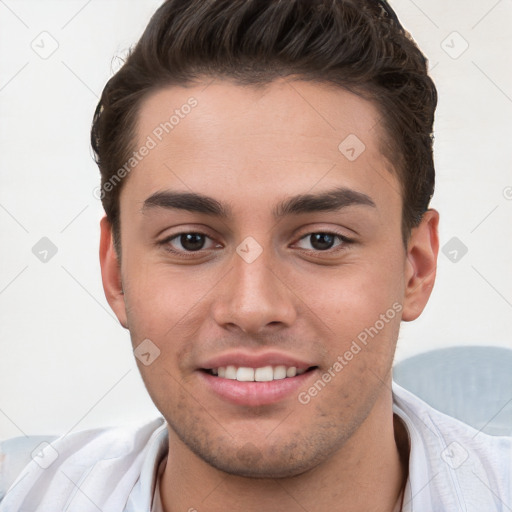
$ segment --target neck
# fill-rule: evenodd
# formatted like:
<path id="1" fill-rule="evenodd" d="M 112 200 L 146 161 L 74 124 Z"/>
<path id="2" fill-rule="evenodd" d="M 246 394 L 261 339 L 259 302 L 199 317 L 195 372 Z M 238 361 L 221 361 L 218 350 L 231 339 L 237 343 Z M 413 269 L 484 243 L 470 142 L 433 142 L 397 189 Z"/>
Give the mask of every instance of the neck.
<path id="1" fill-rule="evenodd" d="M 329 458 L 302 474 L 288 478 L 271 479 L 242 477 L 225 473 L 209 465 L 190 451 L 169 427 L 169 458 L 160 483 L 160 491 L 165 512 L 195 511 L 223 512 L 227 510 L 243 510 L 247 512 L 258 512 L 263 509 L 278 512 L 286 512 L 292 509 L 303 509 L 312 512 L 330 510 L 342 510 L 346 512 L 393 512 L 403 490 L 407 476 L 408 446 L 406 429 L 392 413 L 391 392 L 386 400 L 376 403 L 371 413 L 350 439 Z"/>

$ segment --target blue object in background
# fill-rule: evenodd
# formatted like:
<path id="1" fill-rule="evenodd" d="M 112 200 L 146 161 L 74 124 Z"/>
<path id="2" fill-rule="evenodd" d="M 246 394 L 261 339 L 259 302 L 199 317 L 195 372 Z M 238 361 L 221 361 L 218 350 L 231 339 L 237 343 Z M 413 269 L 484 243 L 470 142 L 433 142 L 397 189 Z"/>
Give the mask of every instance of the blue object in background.
<path id="1" fill-rule="evenodd" d="M 459 346 L 426 352 L 402 361 L 394 366 L 393 378 L 396 383 L 415 394 L 434 408 L 490 435 L 503 435 L 512 436 L 512 350 L 500 347 L 484 346 Z"/>

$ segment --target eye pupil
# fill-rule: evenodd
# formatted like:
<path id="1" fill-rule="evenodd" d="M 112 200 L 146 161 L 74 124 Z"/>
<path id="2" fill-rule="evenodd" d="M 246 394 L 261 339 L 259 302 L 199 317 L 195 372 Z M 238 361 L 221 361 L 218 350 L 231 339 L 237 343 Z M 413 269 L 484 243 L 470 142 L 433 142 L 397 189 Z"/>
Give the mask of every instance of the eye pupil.
<path id="1" fill-rule="evenodd" d="M 180 235 L 180 242 L 185 249 L 190 251 L 194 251 L 199 250 L 204 246 L 204 235 L 197 233 L 188 233 Z"/>
<path id="2" fill-rule="evenodd" d="M 311 244 L 315 249 L 322 250 L 330 249 L 334 242 L 335 237 L 333 235 L 326 233 L 316 233 L 311 235 Z"/>

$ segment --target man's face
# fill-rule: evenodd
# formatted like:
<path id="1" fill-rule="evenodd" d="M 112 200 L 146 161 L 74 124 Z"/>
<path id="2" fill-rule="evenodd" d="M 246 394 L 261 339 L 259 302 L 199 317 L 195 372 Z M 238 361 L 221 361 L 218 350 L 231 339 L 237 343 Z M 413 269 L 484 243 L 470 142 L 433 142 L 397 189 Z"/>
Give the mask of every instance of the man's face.
<path id="1" fill-rule="evenodd" d="M 337 87 L 303 82 L 278 81 L 259 89 L 218 80 L 187 88 L 171 87 L 153 94 L 141 105 L 136 149 L 148 143 L 148 136 L 156 143 L 128 177 L 120 195 L 123 296 L 110 301 L 122 323 L 129 328 L 134 348 L 144 341 L 149 350 L 148 362 L 161 351 L 150 365 L 138 364 L 148 391 L 180 443 L 213 466 L 238 475 L 275 477 L 298 474 L 329 458 L 390 403 L 390 371 L 401 317 L 408 314 L 407 281 L 413 271 L 402 242 L 400 184 L 380 150 L 381 137 L 378 110 L 370 103 Z M 197 212 L 186 197 L 177 202 L 168 193 L 191 193 L 209 197 L 225 209 L 225 217 L 212 208 Z M 259 380 L 283 376 L 283 365 L 290 376 L 297 367 L 299 375 L 262 382 L 247 382 L 230 379 L 233 368 L 223 377 L 214 374 L 229 366 L 242 367 L 237 377 L 251 379 L 251 369 L 268 367 L 254 373 Z M 338 190 L 344 191 L 323 201 L 288 201 L 297 196 L 315 196 Z M 161 125 L 177 111 L 167 134 Z"/>

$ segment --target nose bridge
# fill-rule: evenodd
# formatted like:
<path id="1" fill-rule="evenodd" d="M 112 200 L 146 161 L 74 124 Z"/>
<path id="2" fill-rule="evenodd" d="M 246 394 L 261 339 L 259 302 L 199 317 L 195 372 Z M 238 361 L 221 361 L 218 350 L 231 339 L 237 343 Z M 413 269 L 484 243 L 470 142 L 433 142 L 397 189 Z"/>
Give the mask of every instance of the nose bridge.
<path id="1" fill-rule="evenodd" d="M 253 238 L 247 237 L 237 248 L 232 261 L 232 269 L 225 278 L 221 292 L 217 297 L 214 307 L 214 316 L 218 324 L 222 326 L 235 325 L 247 333 L 257 333 L 269 325 L 290 325 L 295 317 L 295 310 L 292 298 L 292 294 L 279 274 L 277 259 L 270 248 L 264 248 Z"/>

